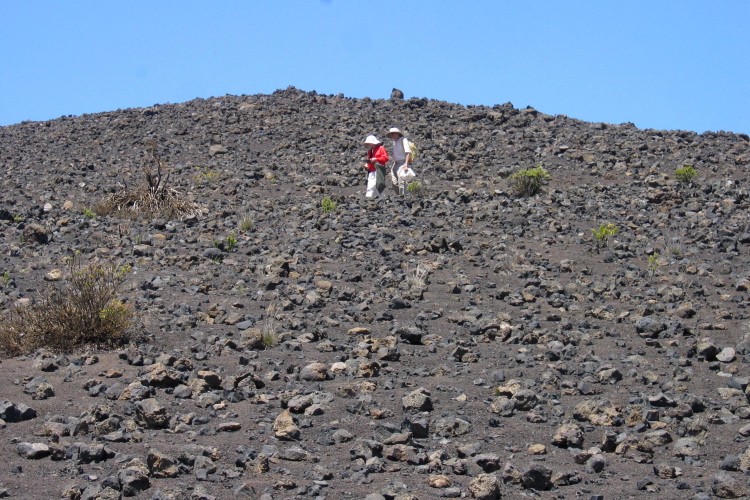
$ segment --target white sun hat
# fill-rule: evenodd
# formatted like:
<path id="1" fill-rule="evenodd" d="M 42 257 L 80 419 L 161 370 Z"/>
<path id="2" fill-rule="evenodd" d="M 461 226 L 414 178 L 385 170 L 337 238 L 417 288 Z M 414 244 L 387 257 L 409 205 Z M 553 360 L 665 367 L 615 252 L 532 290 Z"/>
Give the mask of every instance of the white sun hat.
<path id="1" fill-rule="evenodd" d="M 380 145 L 382 141 L 379 141 L 375 135 L 370 135 L 365 139 L 364 144 L 369 145 Z"/>
<path id="2" fill-rule="evenodd" d="M 386 136 L 390 138 L 390 135 L 396 133 L 402 136 L 403 137 L 405 137 L 405 134 L 396 127 L 391 127 L 386 135 Z"/>

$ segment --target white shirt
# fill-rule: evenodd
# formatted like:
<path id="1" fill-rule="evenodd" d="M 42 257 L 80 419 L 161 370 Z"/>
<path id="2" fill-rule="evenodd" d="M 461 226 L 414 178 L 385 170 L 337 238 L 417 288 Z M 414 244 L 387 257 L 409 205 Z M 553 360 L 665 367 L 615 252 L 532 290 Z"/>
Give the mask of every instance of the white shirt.
<path id="1" fill-rule="evenodd" d="M 411 149 L 408 140 L 403 136 L 394 142 L 393 154 L 395 162 L 402 162 L 406 160 L 406 155 L 411 153 Z"/>

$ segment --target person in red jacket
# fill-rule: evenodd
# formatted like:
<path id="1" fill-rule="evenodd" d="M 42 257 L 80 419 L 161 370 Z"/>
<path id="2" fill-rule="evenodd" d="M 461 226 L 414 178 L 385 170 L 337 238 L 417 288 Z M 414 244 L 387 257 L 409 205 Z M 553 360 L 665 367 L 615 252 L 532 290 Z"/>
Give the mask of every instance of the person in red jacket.
<path id="1" fill-rule="evenodd" d="M 364 144 L 368 148 L 367 155 L 367 161 L 364 167 L 368 170 L 366 197 L 371 198 L 379 197 L 385 188 L 385 167 L 389 158 L 386 150 L 376 136 L 370 135 L 365 139 Z"/>

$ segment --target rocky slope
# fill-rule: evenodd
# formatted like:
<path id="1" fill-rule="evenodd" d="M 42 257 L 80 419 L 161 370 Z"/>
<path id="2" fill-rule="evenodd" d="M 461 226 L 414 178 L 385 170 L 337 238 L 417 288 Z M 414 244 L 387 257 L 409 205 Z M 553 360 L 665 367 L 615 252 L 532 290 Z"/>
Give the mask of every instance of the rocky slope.
<path id="1" fill-rule="evenodd" d="M 591 123 L 510 105 L 468 107 L 429 99 L 354 99 L 288 88 L 270 95 L 232 96 L 0 127 L 1 203 L 0 264 L 3 309 L 31 300 L 57 283 L 67 257 L 77 250 L 85 259 L 132 265 L 123 296 L 138 318 L 132 343 L 116 351 L 41 352 L 0 362 L 0 441 L 0 495 L 15 498 L 111 499 L 314 498 L 420 499 L 448 497 L 493 498 L 734 498 L 748 494 L 750 416 L 748 301 L 748 173 L 750 138 L 745 134 L 641 130 L 630 124 Z M 363 138 L 372 132 L 382 137 L 391 125 L 405 129 L 421 150 L 416 169 L 425 191 L 420 195 L 364 200 Z M 201 206 L 200 214 L 176 220 L 92 216 L 91 211 L 109 195 L 144 182 L 143 167 L 150 163 L 147 145 L 154 139 L 169 168 L 169 185 Z M 508 189 L 508 174 L 541 164 L 552 180 L 533 198 L 517 198 Z M 611 222 L 620 230 L 605 243 L 596 241 L 591 230 Z M 674 169 L 689 165 L 700 174 L 695 184 L 677 182 Z M 323 212 L 323 197 L 339 202 L 334 211 Z"/>

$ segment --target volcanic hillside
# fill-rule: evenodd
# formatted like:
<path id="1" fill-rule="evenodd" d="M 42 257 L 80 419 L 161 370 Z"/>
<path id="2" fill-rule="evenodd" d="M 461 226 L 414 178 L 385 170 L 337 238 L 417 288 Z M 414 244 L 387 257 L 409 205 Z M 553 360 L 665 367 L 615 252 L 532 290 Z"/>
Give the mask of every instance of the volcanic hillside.
<path id="1" fill-rule="evenodd" d="M 96 345 L 63 353 L 48 349 L 3 359 L 0 365 L 0 495 L 13 498 L 276 499 L 580 498 L 736 498 L 750 493 L 750 403 L 748 172 L 750 139 L 746 134 L 637 129 L 633 124 L 591 123 L 510 105 L 466 106 L 428 99 L 355 99 L 289 88 L 270 95 L 229 96 L 0 127 L 0 164 L 3 170 L 0 212 L 0 299 L 3 311 L 42 304 L 50 292 L 69 283 L 69 260 L 130 267 L 120 298 L 135 317 L 129 343 L 108 350 Z M 388 189 L 382 199 L 365 200 L 364 137 L 383 136 L 390 126 L 401 127 L 420 149 L 415 167 L 420 187 L 401 199 Z M 183 214 L 123 215 L 101 208 L 122 193 L 142 185 L 160 160 L 163 186 L 193 209 Z M 510 175 L 539 165 L 551 175 L 539 194 L 519 197 L 509 186 Z M 698 177 L 679 179 L 675 172 L 688 166 Z"/>

